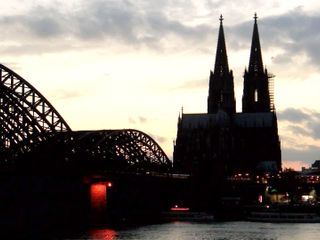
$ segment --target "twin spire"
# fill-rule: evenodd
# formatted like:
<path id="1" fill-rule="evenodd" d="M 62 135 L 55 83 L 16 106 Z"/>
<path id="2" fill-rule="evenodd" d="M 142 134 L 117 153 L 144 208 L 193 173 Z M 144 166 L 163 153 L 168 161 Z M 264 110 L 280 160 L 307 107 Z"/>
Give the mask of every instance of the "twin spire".
<path id="1" fill-rule="evenodd" d="M 270 97 L 267 70 L 264 71 L 259 36 L 257 21 L 257 15 L 255 12 L 254 19 L 254 23 L 249 64 L 249 70 L 245 70 L 244 79 L 244 89 L 242 103 L 243 101 L 243 112 L 266 112 L 270 111 Z M 208 104 L 208 112 L 209 114 L 218 112 L 218 110 L 222 110 L 232 115 L 235 113 L 235 101 L 234 92 L 233 73 L 229 69 L 223 25 L 223 16 L 220 14 L 220 22 L 214 71 L 210 73 Z"/>
<path id="2" fill-rule="evenodd" d="M 258 18 L 256 12 L 254 15 L 254 22 L 253 33 L 252 37 L 251 48 L 249 64 L 249 72 L 263 72 L 263 65 L 259 35 L 257 21 Z M 219 32 L 217 47 L 215 66 L 214 70 L 217 71 L 224 72 L 228 72 L 229 70 L 227 55 L 225 40 L 223 26 L 223 22 L 224 18 L 221 14 L 219 19 L 220 23 Z"/>

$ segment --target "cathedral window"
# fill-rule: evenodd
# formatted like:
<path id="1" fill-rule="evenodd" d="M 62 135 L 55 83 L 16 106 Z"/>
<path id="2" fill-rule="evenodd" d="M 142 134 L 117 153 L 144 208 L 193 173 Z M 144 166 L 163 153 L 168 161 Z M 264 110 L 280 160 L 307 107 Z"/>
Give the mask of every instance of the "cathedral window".
<path id="1" fill-rule="evenodd" d="M 255 89 L 254 96 L 254 102 L 258 102 L 258 91 L 259 90 Z"/>

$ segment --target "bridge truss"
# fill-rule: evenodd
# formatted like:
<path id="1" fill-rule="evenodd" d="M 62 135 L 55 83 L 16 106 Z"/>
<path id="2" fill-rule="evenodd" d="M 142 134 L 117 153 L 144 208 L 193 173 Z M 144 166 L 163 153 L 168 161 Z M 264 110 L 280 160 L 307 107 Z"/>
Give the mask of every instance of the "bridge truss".
<path id="1" fill-rule="evenodd" d="M 140 131 L 132 129 L 123 129 L 119 130 L 80 131 L 61 133 L 57 134 L 48 141 L 43 143 L 38 149 L 35 156 L 41 156 L 45 155 L 47 163 L 54 160 L 54 166 L 69 166 L 76 169 L 80 169 L 85 171 L 104 172 L 138 173 L 163 172 L 171 172 L 172 164 L 160 146 L 148 135 Z"/>
<path id="2" fill-rule="evenodd" d="M 30 151 L 32 146 L 47 139 L 50 134 L 51 133 L 71 131 L 70 127 L 45 97 L 23 78 L 13 71 L 1 64 L 0 65 L 0 149 L 0 154 L 5 157 L 8 153 L 17 154 Z M 8 161 L 7 156 L 2 160 Z"/>
<path id="3" fill-rule="evenodd" d="M 52 164 L 73 165 L 91 167 L 97 166 L 102 169 L 141 172 L 155 171 L 162 172 L 168 172 L 171 168 L 171 162 L 158 144 L 148 135 L 140 131 L 131 129 L 115 130 L 87 131 L 72 131 L 66 122 L 44 96 L 29 83 L 16 73 L 0 63 L 0 164 L 6 162 L 25 161 L 29 157 L 34 161 L 39 160 L 36 164 L 49 166 Z"/>

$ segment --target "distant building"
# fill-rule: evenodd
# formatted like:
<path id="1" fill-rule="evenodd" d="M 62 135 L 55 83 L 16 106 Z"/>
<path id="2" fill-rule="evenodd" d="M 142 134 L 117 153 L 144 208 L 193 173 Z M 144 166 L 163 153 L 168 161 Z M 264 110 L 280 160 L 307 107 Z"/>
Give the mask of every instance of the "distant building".
<path id="1" fill-rule="evenodd" d="M 310 168 L 308 168 L 302 167 L 302 172 L 301 170 L 302 175 L 315 175 L 319 176 L 320 174 L 320 160 L 314 160 L 316 161 L 312 164 Z"/>
<path id="2" fill-rule="evenodd" d="M 315 162 L 310 166 L 315 169 L 320 169 L 320 160 L 315 160 Z"/>
<path id="3" fill-rule="evenodd" d="M 280 142 L 278 134 L 277 118 L 273 101 L 273 80 L 271 76 L 263 65 L 256 14 L 255 15 L 249 64 L 249 68 L 245 70 L 241 113 L 236 113 L 236 102 L 234 94 L 234 85 L 233 72 L 229 68 L 222 20 L 221 16 L 214 70 L 210 71 L 208 105 L 208 113 L 182 113 L 178 120 L 177 136 L 174 148 L 174 167 L 177 171 L 209 179 L 216 179 L 239 172 L 253 174 L 264 172 L 276 172 L 281 170 L 281 155 Z"/>

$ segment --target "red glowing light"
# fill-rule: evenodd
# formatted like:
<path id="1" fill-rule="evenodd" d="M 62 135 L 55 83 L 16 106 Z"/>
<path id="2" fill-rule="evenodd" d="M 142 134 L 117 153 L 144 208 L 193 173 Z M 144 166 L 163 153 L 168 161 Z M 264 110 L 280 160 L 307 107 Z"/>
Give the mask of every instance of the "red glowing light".
<path id="1" fill-rule="evenodd" d="M 112 183 L 110 182 L 109 181 L 107 185 L 109 188 L 112 187 Z"/>
<path id="2" fill-rule="evenodd" d="M 94 229 L 90 231 L 90 236 L 92 239 L 96 239 L 111 240 L 116 239 L 118 233 L 111 229 Z"/>
<path id="3" fill-rule="evenodd" d="M 189 211 L 190 209 L 186 207 L 178 207 L 177 205 L 173 207 L 169 210 L 174 211 Z"/>
<path id="4" fill-rule="evenodd" d="M 91 206 L 96 209 L 98 209 L 105 208 L 106 206 L 107 191 L 105 183 L 95 183 L 93 184 L 92 184 L 90 189 L 91 201 Z"/>

